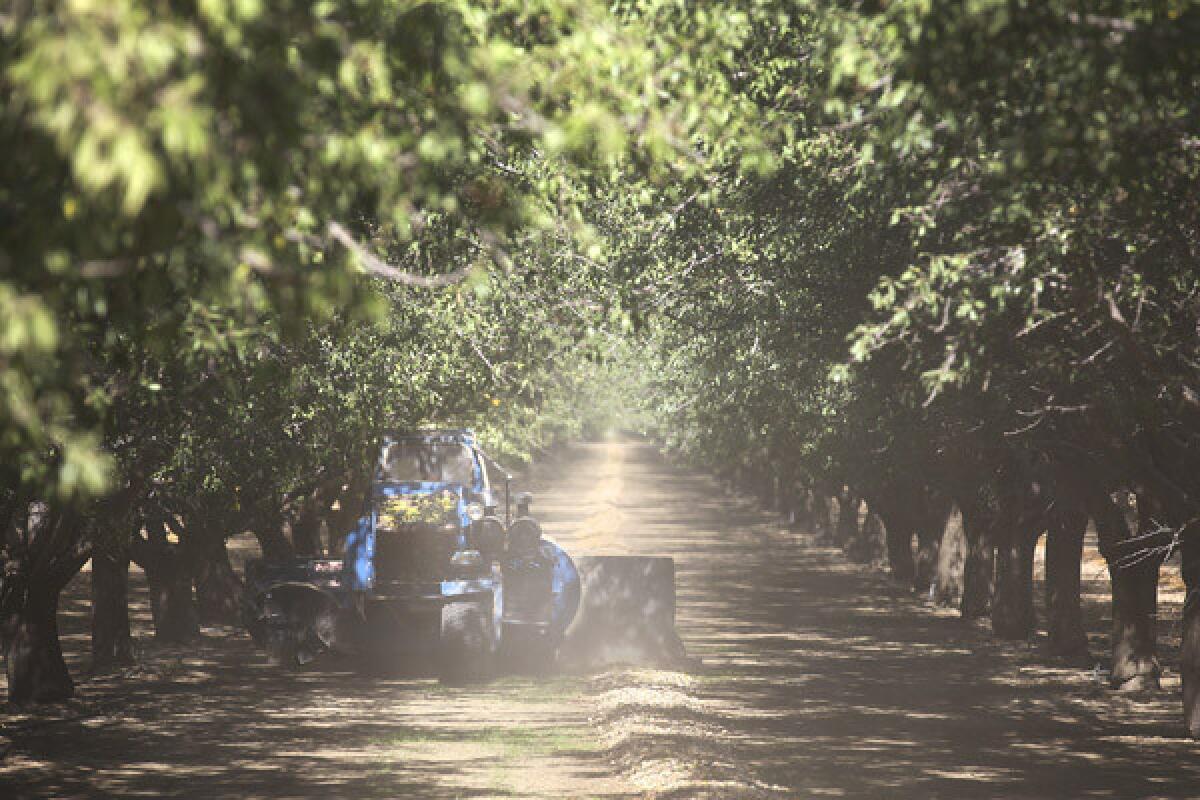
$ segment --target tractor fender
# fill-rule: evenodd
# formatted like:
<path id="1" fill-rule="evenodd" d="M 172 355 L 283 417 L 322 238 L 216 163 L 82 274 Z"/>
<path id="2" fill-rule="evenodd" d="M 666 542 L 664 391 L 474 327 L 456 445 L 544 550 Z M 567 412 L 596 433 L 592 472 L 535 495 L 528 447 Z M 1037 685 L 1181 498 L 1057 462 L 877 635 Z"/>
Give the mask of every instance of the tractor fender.
<path id="1" fill-rule="evenodd" d="M 287 593 L 296 592 L 300 593 L 307 592 L 313 592 L 327 599 L 332 603 L 340 605 L 338 598 L 328 589 L 309 581 L 288 580 L 275 583 L 262 587 L 258 591 L 258 597 L 264 599 L 268 596 L 282 592 Z"/>
<path id="2" fill-rule="evenodd" d="M 581 582 L 579 570 L 566 551 L 550 538 L 543 536 L 541 546 L 543 557 L 553 560 L 551 592 L 553 596 L 550 618 L 547 633 L 555 641 L 560 640 L 575 618 L 579 608 L 581 595 Z"/>

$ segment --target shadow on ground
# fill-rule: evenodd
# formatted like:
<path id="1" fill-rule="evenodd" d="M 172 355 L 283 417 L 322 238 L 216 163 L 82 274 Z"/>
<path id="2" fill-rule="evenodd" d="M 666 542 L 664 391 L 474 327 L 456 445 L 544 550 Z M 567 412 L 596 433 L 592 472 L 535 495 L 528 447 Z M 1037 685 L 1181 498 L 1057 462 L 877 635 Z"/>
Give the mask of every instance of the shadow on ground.
<path id="1" fill-rule="evenodd" d="M 649 446 L 626 446 L 610 454 L 623 485 L 613 488 L 610 515 L 619 518 L 621 551 L 676 556 L 680 630 L 692 655 L 700 656 L 706 667 L 694 675 L 642 672 L 614 679 L 599 701 L 608 711 L 617 754 L 633 777 L 656 760 L 677 796 L 747 795 L 956 798 L 985 797 L 1197 797 L 1200 772 L 1193 743 L 1181 737 L 1177 677 L 1162 692 L 1138 697 L 1113 694 L 1088 671 L 1048 667 L 1032 646 L 992 643 L 984 632 L 961 622 L 953 611 L 930 608 L 877 574 L 853 565 L 807 536 L 788 533 L 744 500 L 725 494 L 715 482 L 670 466 Z M 555 507 L 547 512 L 548 527 L 565 530 L 560 540 L 599 543 L 591 530 L 570 531 L 571 509 Z M 1093 602 L 1087 611 L 1096 655 L 1107 650 L 1105 608 Z"/>
<path id="2" fill-rule="evenodd" d="M 188 653 L 157 652 L 158 674 L 127 674 L 86 682 L 80 699 L 47 718 L 10 717 L 4 734 L 14 743 L 0 773 L 3 797 L 137 796 L 174 797 L 447 797 L 560 796 L 573 785 L 604 779 L 610 770 L 604 756 L 584 738 L 586 717 L 561 711 L 579 690 L 573 681 L 506 678 L 484 687 L 445 689 L 428 680 L 385 679 L 331 671 L 284 674 L 264 664 L 247 639 L 211 641 Z M 537 780 L 513 772 L 517 769 L 542 772 Z"/>

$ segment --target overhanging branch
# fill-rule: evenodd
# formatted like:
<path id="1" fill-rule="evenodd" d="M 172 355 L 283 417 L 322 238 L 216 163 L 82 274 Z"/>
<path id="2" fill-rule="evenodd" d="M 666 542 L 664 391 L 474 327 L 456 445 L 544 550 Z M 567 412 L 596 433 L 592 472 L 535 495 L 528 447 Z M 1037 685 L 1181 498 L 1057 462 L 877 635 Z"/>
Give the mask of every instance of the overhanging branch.
<path id="1" fill-rule="evenodd" d="M 471 270 L 471 266 L 465 266 L 451 272 L 439 275 L 429 276 L 412 273 L 389 264 L 380 259 L 365 246 L 356 240 L 350 232 L 338 222 L 334 221 L 328 224 L 329 235 L 357 256 L 361 264 L 373 275 L 405 285 L 422 288 L 441 288 L 459 283 L 466 279 Z"/>

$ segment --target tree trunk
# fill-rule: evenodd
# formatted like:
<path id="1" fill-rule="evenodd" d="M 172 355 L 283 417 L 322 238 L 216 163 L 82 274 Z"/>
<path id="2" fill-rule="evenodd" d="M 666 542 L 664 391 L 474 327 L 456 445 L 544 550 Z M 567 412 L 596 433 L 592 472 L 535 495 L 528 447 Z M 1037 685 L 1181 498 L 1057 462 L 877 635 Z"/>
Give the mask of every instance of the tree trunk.
<path id="1" fill-rule="evenodd" d="M 853 489 L 847 488 L 838 496 L 838 519 L 836 529 L 836 538 L 839 545 L 845 547 L 858 536 L 860 529 L 859 521 L 862 499 Z"/>
<path id="2" fill-rule="evenodd" d="M 966 547 L 966 542 L 963 530 L 962 514 L 953 506 L 944 521 L 942 541 L 939 548 L 934 601 L 940 605 L 949 606 L 957 605 L 962 601 Z"/>
<path id="3" fill-rule="evenodd" d="M 59 702 L 70 698 L 74 695 L 74 684 L 64 661 L 59 641 L 57 618 L 60 587 L 44 580 L 29 579 L 22 573 L 11 572 L 6 575 L 3 596 L 4 633 L 8 683 L 8 700 L 15 704 Z"/>
<path id="4" fill-rule="evenodd" d="M 1103 497 L 1096 505 L 1093 517 L 1096 523 L 1102 552 L 1108 564 L 1112 589 L 1112 685 L 1118 689 L 1131 690 L 1160 687 L 1160 667 L 1156 654 L 1156 615 L 1158 574 L 1161 558 L 1145 552 L 1145 545 L 1133 540 L 1132 532 L 1137 530 L 1136 523 L 1127 506 L 1121 508 L 1108 497 Z"/>
<path id="5" fill-rule="evenodd" d="M 295 554 L 289 539 L 283 531 L 283 523 L 281 519 L 273 519 L 256 523 L 253 528 L 253 533 L 259 543 L 263 558 L 268 561 L 280 561 L 292 558 Z"/>
<path id="6" fill-rule="evenodd" d="M 943 533 L 942 525 L 936 525 L 931 521 L 923 521 L 916 531 L 917 539 L 917 547 L 915 567 L 914 589 L 924 596 L 927 592 L 932 597 L 936 591 L 936 585 L 940 546 Z"/>
<path id="7" fill-rule="evenodd" d="M 793 528 L 799 525 L 801 516 L 800 505 L 800 496 L 795 480 L 790 479 L 781 481 L 779 495 L 780 500 L 779 507 L 779 512 L 788 526 Z"/>
<path id="8" fill-rule="evenodd" d="M 1083 622 L 1080 600 L 1080 575 L 1083 545 L 1088 519 L 1087 515 L 1081 511 L 1071 513 L 1059 511 L 1055 514 L 1047 535 L 1045 567 L 1045 602 L 1047 611 L 1048 647 L 1049 654 L 1081 666 L 1091 664 L 1087 638 Z"/>
<path id="9" fill-rule="evenodd" d="M 1036 538 L 1019 529 L 1010 533 L 996 546 L 995 587 L 991 611 L 993 634 L 1003 639 L 1021 640 L 1030 638 L 1035 631 L 1035 618 L 1032 593 L 1033 561 Z"/>
<path id="10" fill-rule="evenodd" d="M 743 491 L 746 485 L 746 470 L 743 464 L 738 463 L 733 466 L 730 478 L 730 488 L 731 492 L 736 493 Z"/>
<path id="11" fill-rule="evenodd" d="M 756 490 L 755 493 L 764 508 L 772 511 L 776 510 L 776 480 L 772 471 L 768 468 L 763 468 L 755 471 L 754 476 Z"/>
<path id="12" fill-rule="evenodd" d="M 318 490 L 301 500 L 299 512 L 285 522 L 285 535 L 290 534 L 293 550 L 297 556 L 316 557 L 321 556 L 323 548 L 321 538 L 322 504 L 328 502 L 323 492 Z"/>
<path id="13" fill-rule="evenodd" d="M 846 549 L 846 556 L 857 563 L 869 564 L 874 562 L 883 556 L 885 549 L 885 530 L 882 520 L 868 507 L 867 514 L 859 532 Z"/>
<path id="14" fill-rule="evenodd" d="M 16 524 L 10 519 L 7 535 L 19 530 L 25 535 L 8 539 L 7 546 L 0 548 L 0 638 L 3 642 L 8 679 L 8 700 L 18 704 L 62 701 L 73 696 L 74 685 L 64 660 L 59 640 L 57 613 L 60 593 L 87 560 L 89 554 L 82 541 L 83 525 L 77 513 L 21 499 L 24 510 Z M 22 539 L 24 547 L 12 548 L 13 543 Z M 14 550 L 20 550 L 20 558 L 14 558 Z"/>
<path id="15" fill-rule="evenodd" d="M 879 513 L 884 525 L 885 547 L 891 577 L 894 582 L 911 587 L 915 576 L 915 565 L 912 548 L 912 528 L 908 521 L 908 517 L 889 505 L 882 508 Z"/>
<path id="16" fill-rule="evenodd" d="M 193 591 L 191 570 L 182 555 L 179 546 L 163 542 L 150 542 L 135 536 L 134 557 L 146 572 L 149 589 L 152 615 L 158 640 L 171 643 L 185 643 L 195 640 L 199 635 L 199 623 Z"/>
<path id="17" fill-rule="evenodd" d="M 820 542 L 824 544 L 832 544 L 834 540 L 833 511 L 833 496 L 818 492 L 813 495 L 813 530 Z"/>
<path id="18" fill-rule="evenodd" d="M 131 637 L 128 609 L 128 579 L 129 557 L 128 548 L 117 545 L 111 547 L 97 548 L 92 557 L 92 671 L 97 672 L 107 670 L 119 665 L 129 665 L 135 662 Z"/>
<path id="19" fill-rule="evenodd" d="M 1183 699 L 1185 723 L 1189 736 L 1200 740 L 1200 598 L 1200 542 L 1193 533 L 1182 538 L 1182 571 L 1186 589 L 1186 597 L 1183 613 L 1183 637 L 1180 661 L 1180 666 L 1183 688 Z"/>
<path id="20" fill-rule="evenodd" d="M 794 516 L 792 523 L 795 530 L 812 532 L 814 528 L 814 522 L 815 516 L 814 511 L 815 495 L 809 488 L 797 485 L 794 492 L 793 512 Z"/>
<path id="21" fill-rule="evenodd" d="M 868 512 L 868 517 L 864 527 L 864 534 L 870 543 L 873 561 L 882 561 L 886 552 L 886 530 L 880 515 Z"/>
<path id="22" fill-rule="evenodd" d="M 242 584 L 230 563 L 224 538 L 219 534 L 205 532 L 191 556 L 196 595 L 196 605 L 199 621 L 204 624 L 217 625 L 238 625 L 240 618 L 239 600 L 242 589 Z"/>
<path id="23" fill-rule="evenodd" d="M 994 587 L 995 567 L 995 549 L 982 512 L 977 508 L 964 506 L 962 510 L 963 530 L 966 543 L 962 598 L 960 606 L 962 618 L 972 620 L 988 616 Z"/>
<path id="24" fill-rule="evenodd" d="M 370 487 L 370 472 L 354 476 L 339 494 L 335 504 L 331 504 L 331 508 L 326 520 L 327 538 L 327 552 L 335 556 L 340 556 L 343 550 L 344 539 L 355 526 L 364 512 L 365 497 Z"/>
<path id="25" fill-rule="evenodd" d="M 1141 563 L 1125 565 L 1118 559 L 1109 565 L 1112 586 L 1113 650 L 1112 685 L 1122 690 L 1155 689 L 1160 688 L 1160 667 L 1156 654 L 1156 612 L 1159 563 L 1155 560 L 1145 560 Z"/>

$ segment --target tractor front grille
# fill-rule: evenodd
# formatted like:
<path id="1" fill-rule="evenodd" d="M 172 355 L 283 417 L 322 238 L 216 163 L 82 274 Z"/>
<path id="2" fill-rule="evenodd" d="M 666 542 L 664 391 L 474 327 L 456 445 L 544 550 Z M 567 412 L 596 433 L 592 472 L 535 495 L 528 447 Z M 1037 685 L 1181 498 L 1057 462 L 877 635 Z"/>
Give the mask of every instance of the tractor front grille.
<path id="1" fill-rule="evenodd" d="M 375 563 L 377 580 L 385 582 L 394 581 L 439 581 L 448 578 L 451 572 L 450 560 L 457 547 L 457 529 L 447 530 L 444 526 L 420 523 L 400 525 L 393 529 L 378 529 L 375 545 Z"/>

